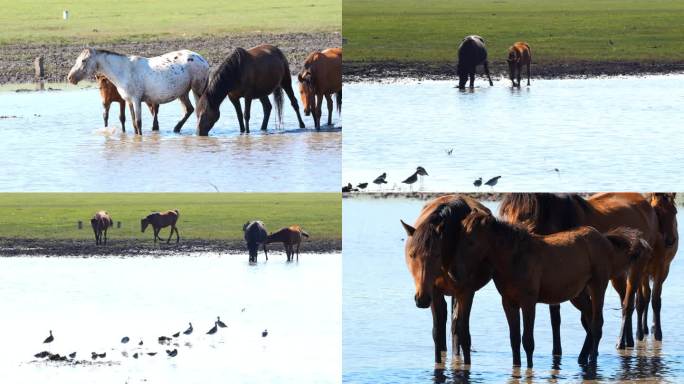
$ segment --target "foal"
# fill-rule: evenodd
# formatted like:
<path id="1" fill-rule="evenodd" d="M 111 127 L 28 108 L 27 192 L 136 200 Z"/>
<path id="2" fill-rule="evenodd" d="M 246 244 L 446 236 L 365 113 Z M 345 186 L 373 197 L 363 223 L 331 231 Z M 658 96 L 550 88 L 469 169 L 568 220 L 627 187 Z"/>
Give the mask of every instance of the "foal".
<path id="1" fill-rule="evenodd" d="M 530 76 L 531 54 L 531 50 L 529 46 L 526 42 L 516 42 L 509 48 L 507 61 L 509 66 L 509 75 L 514 87 L 520 87 L 522 70 L 523 66 L 526 66 L 527 74 L 527 86 L 530 86 Z M 515 83 L 517 78 L 517 84 Z"/>
<path id="2" fill-rule="evenodd" d="M 164 240 L 158 236 L 161 229 L 171 225 L 171 229 L 167 243 L 168 244 L 175 230 L 177 239 L 175 243 L 179 243 L 179 234 L 176 225 L 179 215 L 179 211 L 176 209 L 163 212 L 156 212 L 149 215 L 145 218 L 141 220 L 141 231 L 144 233 L 147 226 L 151 225 L 154 231 L 154 241 L 156 245 L 157 239 L 162 241 Z"/>
<path id="3" fill-rule="evenodd" d="M 110 215 L 105 211 L 97 211 L 91 220 L 91 225 L 93 229 L 97 246 L 101 244 L 106 245 L 107 241 L 107 232 L 108 228 L 113 226 L 113 221 Z"/>
<path id="4" fill-rule="evenodd" d="M 286 251 L 287 261 L 291 261 L 296 251 L 296 257 L 298 262 L 300 244 L 302 240 L 302 236 L 308 238 L 310 235 L 297 225 L 292 226 L 283 228 L 267 236 L 264 246 L 267 244 L 277 242 L 282 242 Z M 293 247 L 296 246 L 296 249 Z"/>
<path id="5" fill-rule="evenodd" d="M 119 93 L 115 85 L 108 80 L 104 75 L 96 74 L 96 78 L 101 96 L 104 110 L 103 112 L 104 126 L 108 127 L 109 110 L 112 103 L 115 102 L 119 103 L 120 109 L 119 119 L 121 123 L 122 132 L 125 132 L 125 110 L 126 102 Z M 159 105 L 147 103 L 149 109 L 153 117 L 153 131 L 159 130 L 158 117 Z"/>

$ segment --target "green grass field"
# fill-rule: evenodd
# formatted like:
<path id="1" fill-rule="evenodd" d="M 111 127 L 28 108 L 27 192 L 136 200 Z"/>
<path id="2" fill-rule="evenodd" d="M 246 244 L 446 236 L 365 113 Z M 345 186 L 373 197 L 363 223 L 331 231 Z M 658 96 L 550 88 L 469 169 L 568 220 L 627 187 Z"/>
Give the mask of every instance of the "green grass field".
<path id="1" fill-rule="evenodd" d="M 224 35 L 263 32 L 270 33 L 337 31 L 341 30 L 341 0 L 290 0 L 286 1 L 264 0 L 232 0 L 228 1 L 200 0 L 185 1 L 177 0 L 154 1 L 128 0 L 109 1 L 95 0 L 62 1 L 48 0 L 14 1 L 0 0 L 0 24 L 3 30 L 0 36 L 0 44 L 23 42 L 45 43 L 52 42 L 75 42 L 79 41 L 100 43 L 127 40 L 143 40 L 153 38 L 186 38 L 208 35 Z M 68 21 L 62 20 L 62 12 L 66 8 L 71 13 Z"/>
<path id="2" fill-rule="evenodd" d="M 108 236 L 112 239 L 152 239 L 150 227 L 145 234 L 140 232 L 140 219 L 154 211 L 178 208 L 180 212 L 178 227 L 182 238 L 208 240 L 238 240 L 243 238 L 242 225 L 250 219 L 261 219 L 271 232 L 284 226 L 299 224 L 316 239 L 341 240 L 341 195 L 333 193 L 291 193 L 287 194 L 225 193 L 167 193 L 161 194 L 131 193 L 105 193 L 101 194 L 83 193 L 0 193 L 0 238 L 49 239 L 91 239 L 93 235 L 90 225 L 90 219 L 97 210 L 106 209 L 116 221 L 122 221 L 122 228 L 110 230 Z M 78 220 L 83 221 L 83 230 L 76 229 Z M 169 231 L 163 229 L 162 236 Z"/>
<path id="3" fill-rule="evenodd" d="M 343 7 L 343 36 L 347 41 L 345 47 L 345 61 L 404 61 L 455 62 L 457 48 L 464 35 L 479 34 L 487 41 L 491 61 L 503 61 L 508 47 L 515 41 L 524 40 L 531 44 L 534 62 L 622 61 L 675 62 L 684 61 L 684 1 L 660 0 L 569 0 L 557 1 L 535 0 L 428 0 L 424 1 L 404 0 L 345 0 Z"/>

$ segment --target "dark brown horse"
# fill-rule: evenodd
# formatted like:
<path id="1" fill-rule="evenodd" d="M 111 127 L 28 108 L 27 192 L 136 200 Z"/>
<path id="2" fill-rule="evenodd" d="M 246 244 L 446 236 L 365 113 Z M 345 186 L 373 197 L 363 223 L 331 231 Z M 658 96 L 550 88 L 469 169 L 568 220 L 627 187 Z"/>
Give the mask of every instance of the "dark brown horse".
<path id="1" fill-rule="evenodd" d="M 108 80 L 105 76 L 98 74 L 96 76 L 104 110 L 103 114 L 104 126 L 108 127 L 109 110 L 112 103 L 115 102 L 119 103 L 120 114 L 119 119 L 121 123 L 122 131 L 125 132 L 125 108 L 126 102 L 119 93 L 115 85 Z M 153 130 L 159 130 L 158 117 L 159 105 L 155 105 L 147 102 L 147 104 L 153 117 Z"/>
<path id="2" fill-rule="evenodd" d="M 221 65 L 212 71 L 206 88 L 198 103 L 198 131 L 200 136 L 206 136 L 220 116 L 220 105 L 226 97 L 230 99 L 236 110 L 241 132 L 249 132 L 249 123 L 252 99 L 259 99 L 263 105 L 264 115 L 261 129 L 266 131 L 272 107 L 268 97 L 273 92 L 277 116 L 280 121 L 282 117 L 283 89 L 285 91 L 297 116 L 300 128 L 304 128 L 297 101 L 293 93 L 291 76 L 288 61 L 282 52 L 276 47 L 264 44 L 249 49 L 237 48 L 225 59 Z M 244 123 L 242 110 L 239 99 L 244 97 L 245 103 Z"/>
<path id="3" fill-rule="evenodd" d="M 603 307 L 605 292 L 610 277 L 618 271 L 625 271 L 634 261 L 638 260 L 648 246 L 640 237 L 639 231 L 622 227 L 603 234 L 591 227 L 582 227 L 545 236 L 533 234 L 527 227 L 498 220 L 489 214 L 474 210 L 463 222 L 463 229 L 456 253 L 449 267 L 449 276 L 455 280 L 468 279 L 473 271 L 488 265 L 493 269 L 492 277 L 501 296 L 510 332 L 510 341 L 513 354 L 513 365 L 520 366 L 520 312 L 522 312 L 523 324 L 522 342 L 527 358 L 527 367 L 532 368 L 534 344 L 533 333 L 536 303 L 556 304 L 570 300 L 582 313 L 582 322 L 586 332 L 585 342 L 578 358 L 579 363 L 596 362 L 603 323 Z"/>
<path id="4" fill-rule="evenodd" d="M 487 208 L 474 199 L 464 195 L 446 195 L 427 201 L 413 227 L 401 221 L 408 236 L 405 247 L 405 258 L 409 271 L 413 277 L 416 289 L 414 299 L 417 307 L 424 308 L 431 307 L 433 320 L 433 337 L 435 348 L 435 363 L 442 363 L 442 353 L 447 351 L 446 339 L 447 305 L 444 296 L 452 296 L 452 352 L 457 356 L 462 349 L 465 364 L 470 364 L 471 340 L 469 330 L 469 318 L 475 292 L 487 284 L 491 278 L 491 267 L 484 265 L 475 269 L 468 279 L 455 282 L 447 274 L 447 268 L 455 254 L 461 230 L 461 221 L 475 208 L 485 212 L 489 212 Z"/>
<path id="5" fill-rule="evenodd" d="M 303 237 L 309 238 L 309 234 L 296 224 L 292 226 L 283 228 L 267 236 L 265 243 L 266 244 L 277 242 L 283 243 L 286 251 L 287 261 L 292 261 L 296 252 L 296 259 L 298 260 L 300 245 Z"/>
<path id="6" fill-rule="evenodd" d="M 171 226 L 171 230 L 167 241 L 167 245 L 175 231 L 177 238 L 175 243 L 179 243 L 179 233 L 176 224 L 179 217 L 179 211 L 176 209 L 163 212 L 156 212 L 149 215 L 141 220 L 141 231 L 144 233 L 147 226 L 151 225 L 154 232 L 154 242 L 156 243 L 158 238 L 161 241 L 164 241 L 159 236 L 160 229 Z"/>
<path id="7" fill-rule="evenodd" d="M 322 101 L 325 96 L 327 102 L 328 116 L 328 125 L 332 125 L 332 112 L 333 106 L 332 97 L 333 93 L 336 97 L 337 112 L 340 113 L 342 100 L 342 48 L 330 48 L 325 50 L 311 53 L 304 62 L 304 67 L 298 76 L 300 87 L 300 93 L 306 117 L 311 113 L 313 116 L 316 129 L 320 129 L 320 121 L 322 113 Z"/>
<path id="8" fill-rule="evenodd" d="M 488 67 L 487 52 L 484 39 L 476 35 L 471 35 L 465 37 L 459 46 L 458 53 L 457 74 L 459 77 L 459 88 L 464 89 L 467 82 L 470 80 L 470 88 L 474 88 L 474 80 L 476 72 L 476 67 L 483 64 L 485 73 L 489 81 L 491 87 L 493 84 Z"/>
<path id="9" fill-rule="evenodd" d="M 249 255 L 249 261 L 254 264 L 257 260 L 259 245 L 263 245 L 263 249 L 265 254 L 266 260 L 268 260 L 267 248 L 266 247 L 266 242 L 268 235 L 265 225 L 260 221 L 257 220 L 253 221 L 249 221 L 243 225 L 244 238 L 247 244 Z"/>
<path id="10" fill-rule="evenodd" d="M 639 193 L 600 193 L 585 199 L 576 194 L 561 195 L 547 194 L 510 194 L 505 197 L 500 208 L 500 215 L 509 222 L 520 223 L 529 227 L 533 232 L 544 235 L 554 233 L 584 225 L 591 226 L 604 233 L 620 226 L 627 226 L 638 230 L 653 249 L 651 255 L 641 258 L 639 262 L 632 265 L 629 271 L 622 271 L 612 276 L 612 284 L 620 296 L 622 311 L 622 323 L 617 348 L 634 347 L 631 317 L 635 307 L 635 294 L 640 284 L 645 266 L 649 259 L 656 258 L 662 253 L 661 236 L 658 230 L 658 218 L 647 200 Z M 560 306 L 551 305 L 550 309 L 554 343 L 553 354 L 561 355 L 560 328 Z"/>
<path id="11" fill-rule="evenodd" d="M 100 245 L 101 244 L 106 245 L 107 241 L 107 232 L 108 228 L 113 226 L 113 221 L 110 215 L 105 211 L 97 211 L 91 220 L 91 225 L 95 235 L 96 245 Z"/>
<path id="12" fill-rule="evenodd" d="M 530 81 L 531 51 L 529 45 L 525 42 L 516 42 L 509 48 L 507 61 L 509 68 L 509 75 L 514 87 L 520 87 L 522 70 L 523 66 L 526 66 L 527 74 L 527 86 L 530 86 Z"/>
<path id="13" fill-rule="evenodd" d="M 677 210 L 675 201 L 676 193 L 652 193 L 645 196 L 657 214 L 659 231 L 663 240 L 655 246 L 657 250 L 647 264 L 636 301 L 637 317 L 637 340 L 642 340 L 644 335 L 648 333 L 647 317 L 648 313 L 648 305 L 652 295 L 653 319 L 653 332 L 655 340 L 662 341 L 662 331 L 660 318 L 661 304 L 661 296 L 663 284 L 669 273 L 670 265 L 678 250 Z M 653 290 L 651 291 L 649 280 L 653 280 Z"/>

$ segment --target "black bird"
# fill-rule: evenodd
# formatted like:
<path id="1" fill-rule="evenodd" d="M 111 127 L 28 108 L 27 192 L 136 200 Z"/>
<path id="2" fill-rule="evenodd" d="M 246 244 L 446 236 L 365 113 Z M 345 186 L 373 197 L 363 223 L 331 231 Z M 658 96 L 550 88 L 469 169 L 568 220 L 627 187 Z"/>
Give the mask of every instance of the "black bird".
<path id="1" fill-rule="evenodd" d="M 95 352 L 91 352 L 91 358 L 92 360 L 96 360 L 98 356 L 99 355 Z"/>
<path id="2" fill-rule="evenodd" d="M 410 187 L 411 192 L 412 190 L 412 184 L 416 182 L 418 179 L 418 173 L 417 171 L 414 173 L 402 182 L 403 183 L 408 184 Z"/>
<path id="3" fill-rule="evenodd" d="M 128 343 L 130 341 L 129 337 L 126 336 L 121 339 L 121 343 L 124 344 Z"/>
<path id="4" fill-rule="evenodd" d="M 51 329 L 49 332 L 49 336 L 42 342 L 45 343 L 50 343 L 55 340 L 54 339 Z"/>
<path id="5" fill-rule="evenodd" d="M 170 342 L 172 339 L 168 337 L 164 336 L 160 336 L 159 338 L 158 336 L 158 341 L 160 344 L 163 343 Z"/>
<path id="6" fill-rule="evenodd" d="M 154 356 L 158 353 L 156 352 L 148 352 L 147 354 L 150 356 Z"/>
<path id="7" fill-rule="evenodd" d="M 356 186 L 360 189 L 363 190 L 368 186 L 368 183 L 366 182 L 362 183 L 360 183 Z"/>
<path id="8" fill-rule="evenodd" d="M 418 166 L 416 169 L 416 173 L 420 176 L 428 176 L 428 174 L 424 167 Z"/>
<path id="9" fill-rule="evenodd" d="M 487 185 L 493 188 L 497 183 L 500 177 L 502 176 L 497 176 L 495 177 L 494 177 L 485 182 L 485 185 Z"/>
<path id="10" fill-rule="evenodd" d="M 143 345 L 143 341 L 141 339 L 140 342 L 139 341 L 138 345 Z"/>
<path id="11" fill-rule="evenodd" d="M 193 328 L 192 323 L 189 323 L 189 328 L 184 331 L 183 334 L 188 335 L 189 335 L 193 332 Z"/>
<path id="12" fill-rule="evenodd" d="M 445 150 L 446 154 L 450 156 L 452 155 L 454 149 L 452 147 L 451 149 Z"/>
<path id="13" fill-rule="evenodd" d="M 177 349 L 173 349 L 175 350 L 166 350 L 166 354 L 167 353 L 169 357 L 174 357 L 176 356 L 178 352 Z"/>
<path id="14" fill-rule="evenodd" d="M 205 333 L 211 335 L 216 333 L 218 329 L 217 327 L 217 323 L 215 322 L 214 326 L 207 332 Z"/>
<path id="15" fill-rule="evenodd" d="M 241 312 L 245 312 L 246 308 L 242 308 L 241 311 Z"/>
<path id="16" fill-rule="evenodd" d="M 49 356 L 50 353 L 47 351 L 43 351 L 34 355 L 34 357 L 39 358 L 44 358 L 48 356 Z"/>
<path id="17" fill-rule="evenodd" d="M 350 183 L 348 183 L 347 186 L 343 186 L 342 188 L 342 192 L 344 193 L 351 192 L 352 188 L 352 184 Z"/>
<path id="18" fill-rule="evenodd" d="M 221 321 L 220 317 L 217 316 L 217 321 L 216 323 L 219 327 L 224 328 L 228 326 L 225 323 Z"/>
<path id="19" fill-rule="evenodd" d="M 474 181 L 473 184 L 475 187 L 479 188 L 482 184 L 482 178 L 480 177 Z"/>
<path id="20" fill-rule="evenodd" d="M 136 359 L 138 359 L 139 354 L 137 352 L 133 354 L 133 357 Z"/>
<path id="21" fill-rule="evenodd" d="M 180 331 L 175 333 L 171 336 L 173 336 L 175 338 L 179 337 L 180 333 Z"/>
<path id="22" fill-rule="evenodd" d="M 262 337 L 266 337 L 268 335 L 268 331 L 265 329 L 262 333 Z"/>
<path id="23" fill-rule="evenodd" d="M 373 183 L 377 185 L 382 189 L 382 184 L 387 184 L 386 177 L 386 173 L 383 173 L 383 174 L 374 179 Z"/>
<path id="24" fill-rule="evenodd" d="M 98 357 L 101 358 L 105 358 L 106 356 L 106 352 L 98 354 Z"/>
<path id="25" fill-rule="evenodd" d="M 73 359 L 75 358 L 77 353 L 75 352 L 73 352 L 69 354 L 69 356 L 72 360 Z"/>

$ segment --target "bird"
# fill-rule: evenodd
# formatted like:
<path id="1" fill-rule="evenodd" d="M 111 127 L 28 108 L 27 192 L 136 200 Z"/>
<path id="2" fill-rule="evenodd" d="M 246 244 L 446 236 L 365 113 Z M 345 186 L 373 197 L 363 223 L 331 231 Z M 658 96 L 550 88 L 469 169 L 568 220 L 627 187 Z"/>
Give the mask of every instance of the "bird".
<path id="1" fill-rule="evenodd" d="M 102 358 L 106 357 L 106 352 L 98 354 L 99 359 L 100 358 Z"/>
<path id="2" fill-rule="evenodd" d="M 179 337 L 180 333 L 180 331 L 175 333 L 171 336 L 173 336 L 175 338 Z"/>
<path id="3" fill-rule="evenodd" d="M 98 356 L 99 355 L 95 352 L 91 352 L 91 358 L 92 360 L 96 360 Z"/>
<path id="4" fill-rule="evenodd" d="M 485 182 L 485 185 L 487 185 L 493 188 L 497 183 L 500 177 L 502 176 L 497 176 L 495 177 L 494 177 Z"/>
<path id="5" fill-rule="evenodd" d="M 189 323 L 189 328 L 184 331 L 183 334 L 188 335 L 189 335 L 193 332 L 193 328 L 192 323 Z"/>
<path id="6" fill-rule="evenodd" d="M 44 358 L 48 356 L 49 354 L 49 352 L 47 351 L 43 351 L 34 355 L 34 357 L 39 358 Z"/>
<path id="7" fill-rule="evenodd" d="M 474 186 L 478 188 L 482 185 L 482 178 L 480 177 L 477 178 L 479 179 L 476 179 L 473 183 Z"/>
<path id="8" fill-rule="evenodd" d="M 179 350 L 176 349 L 172 350 L 166 350 L 167 355 L 170 357 L 175 357 L 177 355 L 178 351 Z"/>
<path id="9" fill-rule="evenodd" d="M 266 337 L 268 334 L 268 332 L 266 328 L 262 333 L 262 337 Z"/>
<path id="10" fill-rule="evenodd" d="M 384 173 L 374 179 L 373 183 L 381 187 L 382 184 L 387 184 L 386 177 L 386 173 Z"/>
<path id="11" fill-rule="evenodd" d="M 416 182 L 418 179 L 418 171 L 417 171 L 403 181 L 401 182 L 409 185 L 411 192 L 412 190 L 412 184 Z"/>
<path id="12" fill-rule="evenodd" d="M 69 354 L 69 356 L 72 360 L 73 359 L 75 358 L 77 354 L 76 352 L 73 352 Z"/>
<path id="13" fill-rule="evenodd" d="M 243 307 L 241 310 L 241 312 L 245 312 L 246 308 Z"/>
<path id="14" fill-rule="evenodd" d="M 139 345 L 143 345 L 143 340 L 139 340 L 141 341 L 137 344 Z"/>
<path id="15" fill-rule="evenodd" d="M 428 174 L 426 170 L 422 166 L 418 166 L 416 169 L 416 173 L 420 176 L 428 176 Z"/>
<path id="16" fill-rule="evenodd" d="M 451 149 L 445 150 L 446 154 L 450 156 L 452 155 L 454 149 L 452 147 Z"/>
<path id="17" fill-rule="evenodd" d="M 150 356 L 154 356 L 158 353 L 156 352 L 148 352 L 147 354 Z"/>
<path id="18" fill-rule="evenodd" d="M 362 183 L 360 183 L 356 186 L 360 189 L 363 190 L 368 186 L 368 183 L 366 182 Z"/>
<path id="19" fill-rule="evenodd" d="M 168 337 L 164 336 L 160 336 L 159 338 L 158 336 L 158 341 L 159 343 L 163 343 L 171 341 L 172 339 Z"/>
<path id="20" fill-rule="evenodd" d="M 352 188 L 352 184 L 350 183 L 346 184 L 348 185 L 342 187 L 342 192 L 344 193 L 351 192 Z"/>
<path id="21" fill-rule="evenodd" d="M 128 339 L 130 338 L 126 336 L 121 339 L 121 343 L 124 344 L 128 343 L 130 339 Z"/>
<path id="22" fill-rule="evenodd" d="M 42 342 L 44 343 L 50 343 L 54 341 L 54 338 L 51 330 L 49 332 L 49 336 Z"/>
<path id="23" fill-rule="evenodd" d="M 205 333 L 211 335 L 216 333 L 218 329 L 217 327 L 217 323 L 215 322 L 213 327 L 208 331 Z"/>
<path id="24" fill-rule="evenodd" d="M 133 354 L 133 357 L 136 359 L 138 359 L 139 354 L 137 352 Z"/>
<path id="25" fill-rule="evenodd" d="M 221 320 L 219 316 L 217 316 L 217 320 L 216 323 L 219 327 L 224 328 L 228 326 L 223 322 Z"/>

